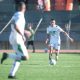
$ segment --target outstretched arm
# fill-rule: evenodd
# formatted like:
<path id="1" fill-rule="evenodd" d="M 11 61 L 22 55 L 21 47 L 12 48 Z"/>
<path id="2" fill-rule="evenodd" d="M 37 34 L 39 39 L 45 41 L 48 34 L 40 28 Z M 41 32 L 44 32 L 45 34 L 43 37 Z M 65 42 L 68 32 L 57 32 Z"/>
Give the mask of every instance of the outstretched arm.
<path id="1" fill-rule="evenodd" d="M 63 30 L 63 32 L 70 40 L 71 42 L 75 41 L 68 35 L 68 33 Z"/>
<path id="2" fill-rule="evenodd" d="M 50 35 L 48 34 L 47 33 L 47 38 L 45 42 L 47 45 L 50 39 Z"/>

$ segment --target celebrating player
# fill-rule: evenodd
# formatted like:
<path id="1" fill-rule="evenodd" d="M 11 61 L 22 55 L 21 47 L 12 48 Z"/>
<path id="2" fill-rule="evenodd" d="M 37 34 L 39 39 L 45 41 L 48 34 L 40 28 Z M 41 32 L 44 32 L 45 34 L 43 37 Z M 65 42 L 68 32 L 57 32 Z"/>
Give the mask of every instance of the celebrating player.
<path id="1" fill-rule="evenodd" d="M 56 62 L 58 60 L 58 56 L 59 54 L 61 41 L 60 36 L 60 32 L 63 32 L 71 41 L 72 43 L 73 41 L 73 39 L 69 37 L 69 35 L 62 29 L 57 25 L 56 26 L 56 21 L 53 19 L 51 19 L 50 25 L 47 29 L 47 36 L 46 43 L 47 45 L 49 41 L 49 59 L 50 65 L 52 63 L 52 59 L 53 47 L 55 50 L 55 54 L 56 54 L 55 58 Z"/>
<path id="2" fill-rule="evenodd" d="M 25 27 L 25 19 L 24 15 L 26 8 L 25 3 L 24 2 L 20 2 L 18 6 L 18 12 L 16 12 L 13 16 L 13 18 L 11 24 L 11 33 L 9 39 L 10 43 L 12 46 L 12 47 L 16 54 L 11 54 L 3 53 L 3 55 L 1 59 L 1 63 L 2 65 L 3 61 L 7 59 L 7 58 L 11 58 L 15 60 L 10 72 L 8 78 L 15 78 L 15 75 L 20 65 L 21 60 L 25 60 L 29 59 L 29 57 L 28 52 L 24 43 L 25 41 L 24 31 Z"/>

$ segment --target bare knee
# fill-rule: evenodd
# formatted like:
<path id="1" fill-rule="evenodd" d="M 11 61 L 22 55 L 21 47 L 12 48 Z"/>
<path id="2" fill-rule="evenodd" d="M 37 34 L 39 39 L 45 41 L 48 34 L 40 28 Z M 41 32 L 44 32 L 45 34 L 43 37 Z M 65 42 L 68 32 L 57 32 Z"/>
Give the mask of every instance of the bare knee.
<path id="1" fill-rule="evenodd" d="M 21 60 L 25 61 L 29 59 L 29 57 L 23 56 L 22 55 Z"/>

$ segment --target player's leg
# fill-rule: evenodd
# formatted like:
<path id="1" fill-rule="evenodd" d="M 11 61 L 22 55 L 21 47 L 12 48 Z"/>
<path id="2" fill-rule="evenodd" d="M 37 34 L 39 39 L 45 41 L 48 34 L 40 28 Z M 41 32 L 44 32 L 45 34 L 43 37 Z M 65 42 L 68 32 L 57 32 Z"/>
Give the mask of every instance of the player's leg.
<path id="1" fill-rule="evenodd" d="M 1 59 L 1 64 L 8 58 L 14 59 L 15 60 L 17 56 L 15 56 L 17 55 L 13 53 L 7 54 L 9 53 L 4 52 Z M 17 48 L 16 43 L 14 39 L 13 33 L 11 33 L 9 40 L 9 41 L 12 46 L 13 50 L 15 50 L 15 52 Z"/>
<path id="2" fill-rule="evenodd" d="M 57 48 L 55 51 L 55 56 L 56 54 L 55 59 L 57 61 L 59 57 L 59 50 Z"/>
<path id="3" fill-rule="evenodd" d="M 28 52 L 26 47 L 23 41 L 20 43 L 18 43 L 18 48 L 19 54 L 17 54 L 21 56 L 21 60 L 28 60 L 29 58 Z"/>
<path id="4" fill-rule="evenodd" d="M 30 42 L 29 40 L 27 43 L 27 50 L 29 48 Z"/>
<path id="5" fill-rule="evenodd" d="M 33 53 L 35 53 L 35 49 L 34 40 L 33 43 Z"/>
<path id="6" fill-rule="evenodd" d="M 25 45 L 23 41 L 21 44 L 20 42 L 17 46 L 17 50 L 16 53 L 17 57 L 12 67 L 9 75 L 8 78 L 14 78 L 16 73 L 19 68 L 21 60 L 25 60 L 29 59 L 28 53 Z"/>
<path id="7" fill-rule="evenodd" d="M 8 78 L 15 78 L 15 75 L 17 71 L 19 68 L 21 60 L 21 56 L 17 55 L 19 52 L 17 49 L 18 49 L 18 47 L 17 42 L 16 44 L 12 44 L 13 50 L 14 50 L 16 54 L 8 54 L 9 56 L 9 58 L 14 59 L 14 62 L 11 68 Z"/>
<path id="8" fill-rule="evenodd" d="M 8 78 L 15 78 L 15 74 L 17 71 L 20 65 L 21 57 L 22 56 L 18 56 L 17 53 L 17 51 L 16 51 L 17 49 L 16 45 L 13 44 L 12 46 L 13 48 L 16 52 L 16 53 L 16 54 L 9 53 L 11 54 L 3 53 L 3 55 L 1 61 L 1 63 L 4 63 L 2 62 L 8 58 L 14 59 L 15 60 L 10 72 Z"/>
<path id="9" fill-rule="evenodd" d="M 15 56 L 17 55 L 13 53 L 9 53 L 9 54 L 5 52 L 2 54 L 1 63 L 2 65 L 4 61 L 8 58 L 15 60 L 17 56 Z"/>
<path id="10" fill-rule="evenodd" d="M 53 47 L 51 46 L 49 46 L 49 62 L 51 62 L 52 58 Z"/>
<path id="11" fill-rule="evenodd" d="M 59 56 L 60 48 L 60 44 L 56 44 L 55 49 L 55 60 L 57 61 Z"/>
<path id="12" fill-rule="evenodd" d="M 19 60 L 15 60 L 11 68 L 8 78 L 15 78 L 15 75 L 18 70 L 20 65 L 20 61 Z"/>
<path id="13" fill-rule="evenodd" d="M 2 55 L 1 61 L 1 65 L 8 57 L 8 55 L 5 51 Z"/>
<path id="14" fill-rule="evenodd" d="M 31 44 L 33 49 L 33 53 L 35 53 L 35 50 L 34 41 L 31 41 Z"/>

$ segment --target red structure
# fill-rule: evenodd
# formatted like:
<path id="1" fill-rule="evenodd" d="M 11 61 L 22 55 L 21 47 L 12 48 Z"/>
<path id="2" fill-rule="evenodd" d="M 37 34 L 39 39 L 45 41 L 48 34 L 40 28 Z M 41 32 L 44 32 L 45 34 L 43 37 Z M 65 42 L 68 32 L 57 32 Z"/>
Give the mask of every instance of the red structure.
<path id="1" fill-rule="evenodd" d="M 51 5 L 50 0 L 44 0 L 44 10 L 46 11 L 50 11 L 51 9 Z"/>
<path id="2" fill-rule="evenodd" d="M 66 9 L 67 10 L 73 10 L 73 0 L 67 0 Z"/>
<path id="3" fill-rule="evenodd" d="M 65 10 L 66 6 L 66 0 L 55 0 L 55 10 Z"/>

